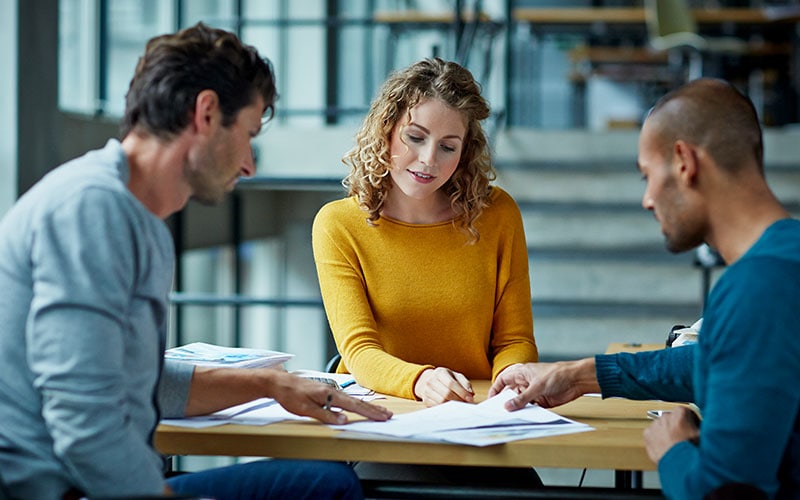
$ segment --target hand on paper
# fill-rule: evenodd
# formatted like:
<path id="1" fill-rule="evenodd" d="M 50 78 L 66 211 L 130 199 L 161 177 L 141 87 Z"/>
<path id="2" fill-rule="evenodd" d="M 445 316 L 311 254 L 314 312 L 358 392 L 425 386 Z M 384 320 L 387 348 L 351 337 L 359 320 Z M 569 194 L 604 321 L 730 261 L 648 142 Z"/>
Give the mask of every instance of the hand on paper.
<path id="1" fill-rule="evenodd" d="M 297 415 L 312 417 L 330 424 L 342 424 L 347 422 L 346 415 L 340 412 L 323 409 L 326 404 L 330 407 L 351 411 L 370 419 L 382 421 L 391 418 L 391 412 L 382 407 L 361 401 L 333 388 L 329 385 L 270 368 L 212 368 L 197 365 L 194 369 L 185 416 L 207 415 L 220 410 L 261 398 L 273 398 L 285 409 Z M 326 400 L 331 393 L 331 402 Z"/>
<path id="2" fill-rule="evenodd" d="M 644 432 L 644 438 L 647 452 L 650 459 L 657 464 L 665 453 L 678 442 L 689 440 L 695 442 L 699 439 L 700 434 L 698 417 L 692 410 L 686 407 L 679 407 L 665 413 L 651 424 Z"/>
<path id="3" fill-rule="evenodd" d="M 493 397 L 507 387 L 518 393 L 516 397 L 507 401 L 505 407 L 509 410 L 520 409 L 530 402 L 536 403 L 545 408 L 555 407 L 573 400 L 582 395 L 591 392 L 599 392 L 599 388 L 596 378 L 593 358 L 588 358 L 584 360 L 552 363 L 527 363 L 523 365 L 513 365 L 499 374 L 489 392 L 488 396 Z"/>
<path id="4" fill-rule="evenodd" d="M 474 398 L 474 393 L 470 381 L 462 374 L 443 367 L 436 367 L 438 368 L 424 370 L 415 383 L 414 390 L 415 395 L 419 398 L 428 406 L 434 406 L 450 400 L 468 402 L 473 402 Z"/>
<path id="5" fill-rule="evenodd" d="M 298 415 L 311 417 L 327 424 L 347 424 L 347 416 L 338 409 L 354 412 L 374 421 L 384 421 L 392 418 L 392 412 L 384 407 L 365 402 L 350 396 L 339 390 L 333 389 L 330 385 L 289 374 L 287 373 L 285 378 L 275 387 L 272 396 L 285 409 Z"/>

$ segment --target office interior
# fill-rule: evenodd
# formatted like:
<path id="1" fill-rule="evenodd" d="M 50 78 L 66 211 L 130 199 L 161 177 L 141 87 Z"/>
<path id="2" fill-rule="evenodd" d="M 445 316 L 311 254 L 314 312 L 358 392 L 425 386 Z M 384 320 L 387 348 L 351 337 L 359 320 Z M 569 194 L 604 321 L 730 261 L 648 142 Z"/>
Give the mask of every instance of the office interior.
<path id="1" fill-rule="evenodd" d="M 433 54 L 465 64 L 480 82 L 494 112 L 486 122 L 498 175 L 496 182 L 514 196 L 522 210 L 529 250 L 535 335 L 542 360 L 573 359 L 604 351 L 610 342 L 663 343 L 672 325 L 693 323 L 700 316 L 707 291 L 724 270 L 724 264 L 692 254 L 671 255 L 664 248 L 657 221 L 639 205 L 644 186 L 636 171 L 638 125 L 657 97 L 688 78 L 695 53 L 680 47 L 655 51 L 645 17 L 637 21 L 601 20 L 603 11 L 644 16 L 648 0 L 445 0 L 429 1 L 391 0 L 8 0 L 0 3 L 0 110 L 0 215 L 48 170 L 116 137 L 129 77 L 147 38 L 199 22 L 234 31 L 272 60 L 280 94 L 275 117 L 254 142 L 258 172 L 255 178 L 243 180 L 226 202 L 214 208 L 193 204 L 169 221 L 178 254 L 170 338 L 173 345 L 197 341 L 281 350 L 295 355 L 286 368 L 322 369 L 335 351 L 321 303 L 311 250 L 310 225 L 321 204 L 345 195 L 340 182 L 347 172 L 341 161 L 374 93 L 388 72 Z M 687 3 L 699 15 L 736 14 L 698 24 L 699 36 L 736 39 L 746 49 L 737 53 L 703 53 L 702 74 L 730 79 L 754 100 L 764 125 L 767 179 L 793 214 L 800 214 L 800 82 L 798 32 L 800 1 L 692 0 Z M 544 481 L 577 483 L 578 470 L 543 473 Z M 563 9 L 589 11 L 590 20 L 557 19 Z M 589 475 L 585 484 L 603 484 L 606 477 Z"/>

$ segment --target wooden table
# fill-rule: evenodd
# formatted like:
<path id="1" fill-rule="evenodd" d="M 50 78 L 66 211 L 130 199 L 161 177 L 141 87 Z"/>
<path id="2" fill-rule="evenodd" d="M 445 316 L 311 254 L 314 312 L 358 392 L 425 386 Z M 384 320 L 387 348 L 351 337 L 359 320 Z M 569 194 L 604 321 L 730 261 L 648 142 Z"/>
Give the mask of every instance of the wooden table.
<path id="1" fill-rule="evenodd" d="M 562 47 L 566 39 L 577 45 L 648 48 L 647 11 L 642 7 L 519 7 L 511 10 L 510 17 L 512 24 L 527 30 L 531 37 L 531 47 L 538 47 L 546 36 L 560 37 L 559 43 Z M 746 39 L 757 38 L 765 40 L 764 44 L 752 43 L 749 48 L 778 56 L 773 64 L 782 68 L 792 62 L 799 43 L 794 24 L 800 22 L 800 6 L 755 8 L 693 8 L 692 13 L 701 33 L 718 36 L 734 36 Z M 665 64 L 651 63 L 648 68 L 633 59 L 609 64 L 588 60 L 588 67 L 594 70 L 594 66 L 602 67 L 601 75 L 612 80 L 636 82 L 662 93 L 679 80 L 675 68 Z M 536 102 L 542 98 L 544 72 L 542 50 L 530 50 L 529 55 L 517 62 L 515 69 L 523 81 L 531 81 L 526 91 L 532 96 L 529 103 L 521 103 L 522 107 L 529 107 L 533 113 L 534 126 L 543 126 L 545 102 Z M 578 71 L 572 70 L 569 80 L 574 86 L 571 104 L 572 126 L 580 128 L 587 126 L 587 106 L 585 93 L 586 73 L 590 70 Z M 760 54 L 749 53 L 751 64 L 760 60 Z M 619 52 L 614 57 L 626 56 L 625 51 Z M 792 84 L 788 91 L 796 95 Z M 779 69 L 779 74 L 787 73 L 785 69 Z"/>
<path id="2" fill-rule="evenodd" d="M 517 8 L 512 11 L 512 17 L 514 21 L 536 24 L 589 24 L 598 23 L 621 24 L 644 24 L 646 20 L 645 9 L 640 7 L 609 7 L 533 8 Z M 718 24 L 727 23 L 750 24 L 785 23 L 792 23 L 800 21 L 800 7 L 752 8 L 693 9 L 692 13 L 698 24 Z"/>
<path id="3" fill-rule="evenodd" d="M 373 14 L 373 21 L 377 23 L 390 24 L 407 24 L 411 23 L 424 24 L 441 24 L 454 23 L 456 19 L 454 11 L 433 12 L 414 10 L 397 10 L 395 11 L 378 11 Z M 472 12 L 463 12 L 461 18 L 461 22 L 469 22 L 475 20 L 475 14 Z M 479 21 L 484 22 L 492 21 L 486 13 L 480 13 L 478 16 Z"/>
<path id="4" fill-rule="evenodd" d="M 485 36 L 488 42 L 483 50 L 484 71 L 478 81 L 487 81 L 494 41 L 503 26 L 502 21 L 493 19 L 484 12 L 462 11 L 460 15 L 456 15 L 457 10 L 437 12 L 404 9 L 389 11 L 378 11 L 373 14 L 373 23 L 387 26 L 389 30 L 386 46 L 385 63 L 385 71 L 387 75 L 395 66 L 396 47 L 402 34 L 409 31 L 418 30 L 436 30 L 446 34 L 453 34 L 454 53 L 451 58 L 462 63 L 467 60 L 477 35 Z M 475 27 L 472 36 L 463 36 L 466 24 L 471 24 Z"/>
<path id="5" fill-rule="evenodd" d="M 595 396 L 585 396 L 553 410 L 559 414 L 592 426 L 595 430 L 589 432 L 517 441 L 499 445 L 483 447 L 438 443 L 428 443 L 336 430 L 316 422 L 287 422 L 261 426 L 228 425 L 199 429 L 193 429 L 160 425 L 155 436 L 155 445 L 162 453 L 176 455 L 248 456 L 345 461 L 486 466 L 580 468 L 632 471 L 655 470 L 655 466 L 646 455 L 642 432 L 651 423 L 645 414 L 648 409 L 672 409 L 676 404 L 650 401 L 634 401 L 614 398 L 604 400 Z M 398 414 L 423 408 L 422 403 L 393 397 L 377 401 Z M 479 400 L 484 399 L 489 386 L 488 381 L 475 381 L 474 386 Z"/>
<path id="6" fill-rule="evenodd" d="M 616 343 L 610 343 L 605 352 L 606 354 L 610 354 L 622 352 L 629 352 L 633 353 L 645 351 L 651 351 L 663 349 L 665 348 L 665 344 L 644 343 L 646 344 L 638 343 Z"/>

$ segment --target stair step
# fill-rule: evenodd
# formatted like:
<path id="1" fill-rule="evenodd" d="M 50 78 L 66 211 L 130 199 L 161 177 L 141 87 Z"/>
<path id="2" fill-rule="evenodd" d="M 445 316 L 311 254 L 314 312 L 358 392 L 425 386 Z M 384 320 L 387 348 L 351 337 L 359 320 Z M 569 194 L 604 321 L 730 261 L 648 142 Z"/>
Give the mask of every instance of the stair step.
<path id="1" fill-rule="evenodd" d="M 608 345 L 613 342 L 632 343 L 648 343 L 659 344 L 664 343 L 671 327 L 676 324 L 690 324 L 700 317 L 698 311 L 688 310 L 664 311 L 663 315 L 600 318 L 588 316 L 572 316 L 550 317 L 534 312 L 534 332 L 539 354 L 540 361 L 553 361 L 584 358 L 605 352 Z"/>
<path id="2" fill-rule="evenodd" d="M 541 210 L 531 210 L 526 206 L 522 212 L 523 224 L 528 246 L 543 248 L 572 247 L 583 249 L 611 250 L 615 248 L 663 248 L 663 239 L 659 225 L 650 213 L 641 210 L 637 211 L 620 207 L 613 211 L 595 209 L 584 204 L 567 210 L 558 211 L 545 209 Z"/>
<path id="3" fill-rule="evenodd" d="M 685 261 L 653 260 L 648 262 L 615 260 L 537 260 L 532 257 L 529 261 L 532 294 L 534 301 L 543 299 L 564 300 L 593 300 L 619 302 L 636 301 L 646 296 L 647 301 L 661 303 L 689 302 L 701 300 L 704 287 L 704 276 L 699 268 Z M 712 284 L 716 279 L 720 272 L 712 273 Z"/>
<path id="4" fill-rule="evenodd" d="M 634 301 L 623 302 L 605 301 L 598 300 L 592 301 L 571 299 L 559 300 L 533 298 L 532 307 L 534 318 L 580 318 L 591 319 L 650 318 L 660 316 L 668 316 L 677 318 L 690 317 L 698 317 L 703 306 L 698 302 L 681 302 L 665 303 Z"/>
<path id="5" fill-rule="evenodd" d="M 538 172 L 506 171 L 498 175 L 497 184 L 510 193 L 518 204 L 530 201 L 549 211 L 604 211 L 611 212 L 631 210 L 646 213 L 641 207 L 641 199 L 646 185 L 635 172 L 598 174 L 591 172 L 580 172 L 569 175 L 554 171 Z M 794 213 L 800 212 L 800 168 L 796 171 L 781 171 L 768 176 L 768 182 L 777 197 Z M 549 207 L 544 203 L 552 203 Z"/>
<path id="6" fill-rule="evenodd" d="M 593 261 L 613 261 L 649 263 L 653 262 L 668 263 L 685 266 L 695 266 L 695 252 L 688 252 L 674 254 L 667 251 L 662 244 L 647 244 L 643 245 L 614 246 L 602 247 L 595 246 L 589 247 L 572 245 L 534 246 L 528 246 L 528 252 L 529 258 L 537 262 L 546 261 L 576 261 L 580 262 Z"/>

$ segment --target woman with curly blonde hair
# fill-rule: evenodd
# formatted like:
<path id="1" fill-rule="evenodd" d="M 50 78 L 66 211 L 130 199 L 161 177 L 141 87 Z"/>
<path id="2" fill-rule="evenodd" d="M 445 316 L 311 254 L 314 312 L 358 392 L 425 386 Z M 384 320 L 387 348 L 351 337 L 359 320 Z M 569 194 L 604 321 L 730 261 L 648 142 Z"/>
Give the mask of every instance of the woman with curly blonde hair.
<path id="1" fill-rule="evenodd" d="M 510 196 L 490 183 L 494 178 L 488 142 L 480 122 L 489 116 L 490 109 L 470 71 L 455 63 L 427 58 L 389 76 L 377 95 L 355 139 L 356 145 L 342 160 L 352 169 L 343 183 L 349 190 L 349 197 L 326 204 L 315 217 L 313 232 L 314 254 L 326 313 L 341 357 L 338 372 L 351 372 L 360 384 L 379 392 L 414 399 L 433 405 L 449 400 L 472 401 L 474 395 L 469 379 L 491 379 L 515 364 L 538 360 L 533 331 L 527 249 L 519 208 Z"/>
<path id="2" fill-rule="evenodd" d="M 357 196 L 360 206 L 368 215 L 368 221 L 373 222 L 379 218 L 391 186 L 389 173 L 392 165 L 392 156 L 389 149 L 389 139 L 399 116 L 403 113 L 408 114 L 412 108 L 423 100 L 436 99 L 459 112 L 466 123 L 466 135 L 463 141 L 463 150 L 456 170 L 440 189 L 448 196 L 455 217 L 452 221 L 468 233 L 472 242 L 477 241 L 479 235 L 473 224 L 487 205 L 490 195 L 490 183 L 495 177 L 486 136 L 480 122 L 489 117 L 490 108 L 480 93 L 479 86 L 468 71 L 455 63 L 433 59 L 423 61 L 392 75 L 384 84 L 378 97 L 374 102 L 361 129 L 355 136 L 356 146 L 344 156 L 343 162 L 351 166 L 352 170 L 343 183 L 351 196 Z"/>

